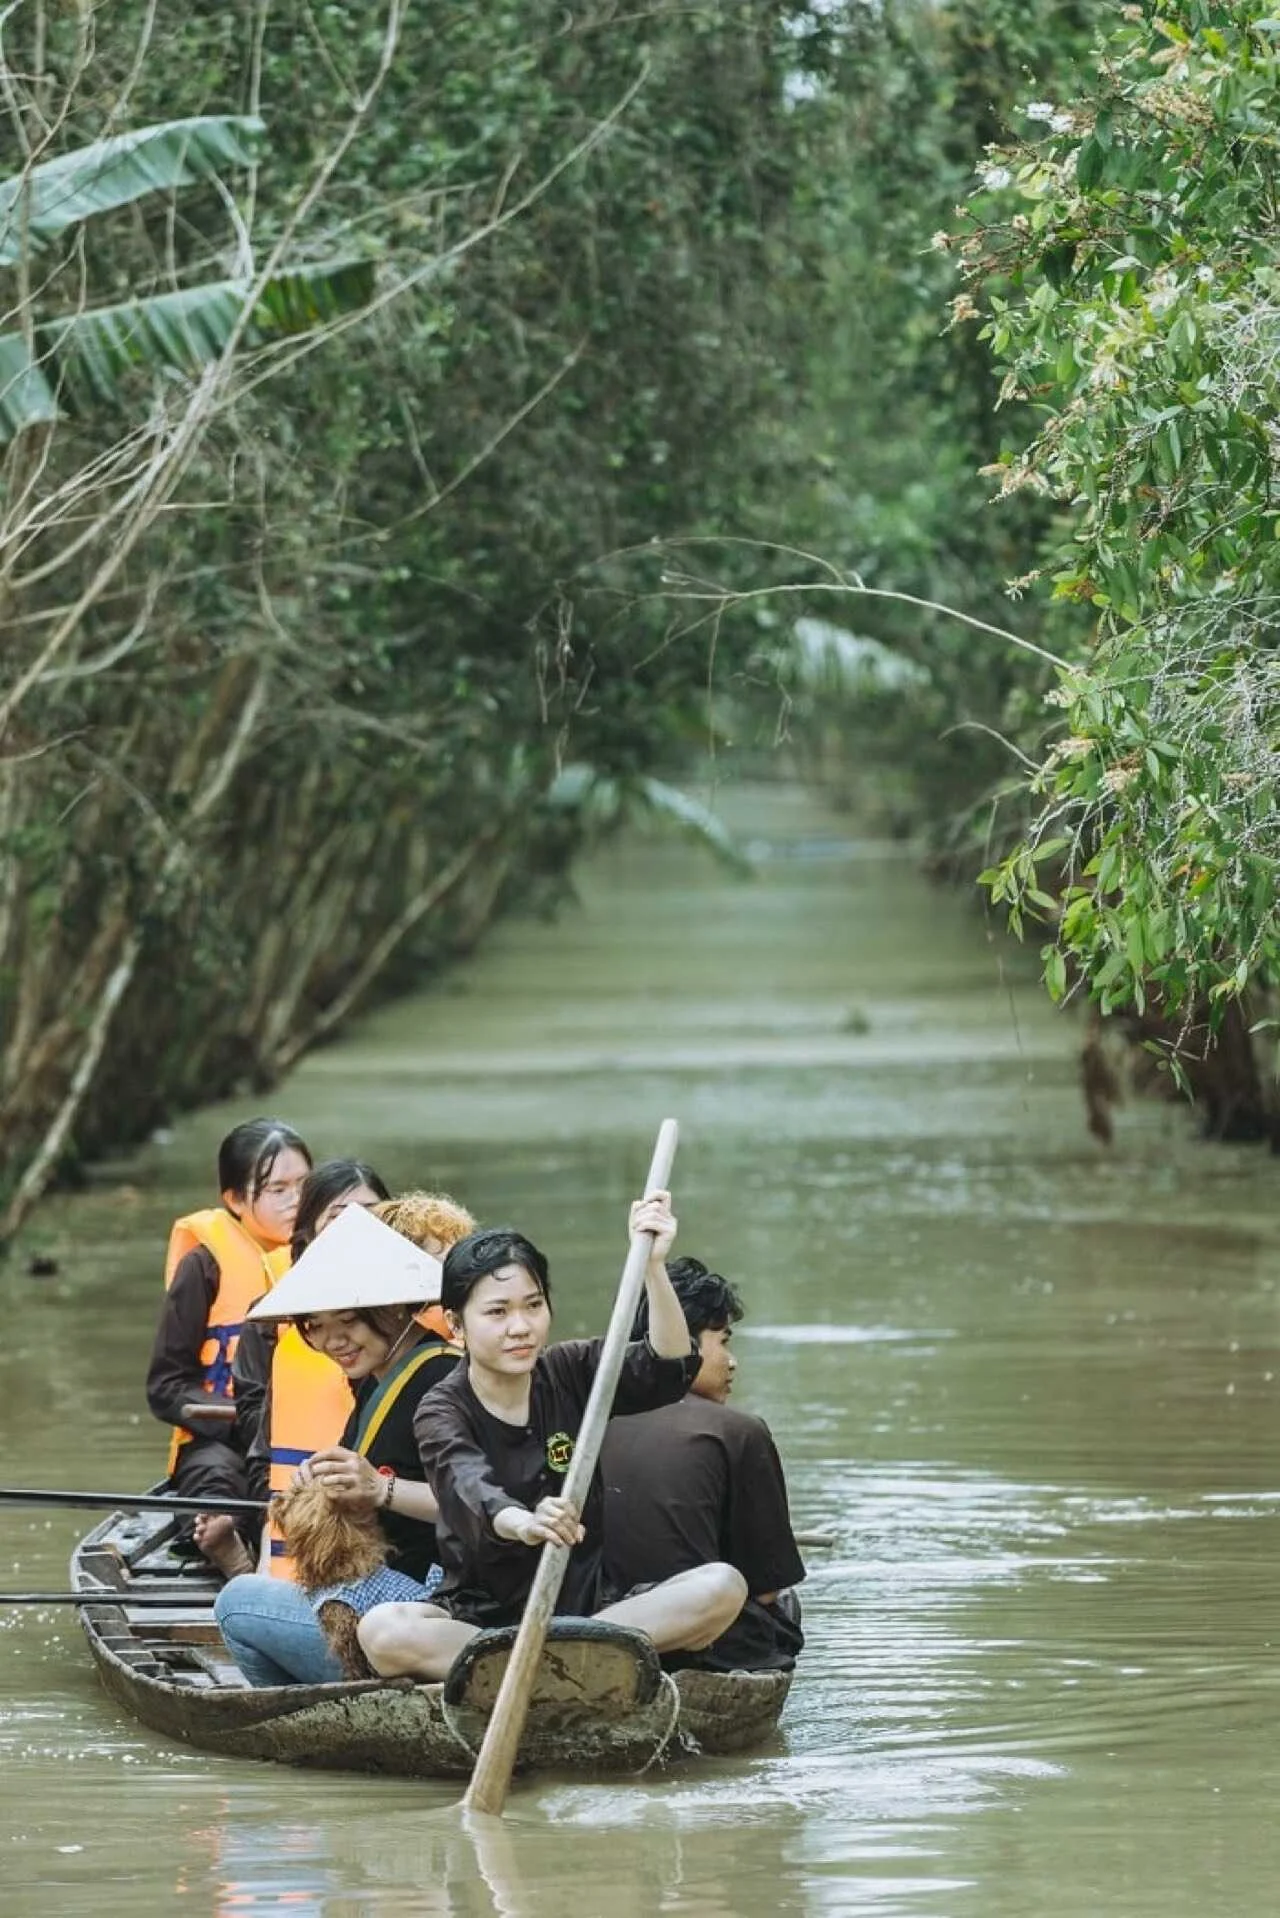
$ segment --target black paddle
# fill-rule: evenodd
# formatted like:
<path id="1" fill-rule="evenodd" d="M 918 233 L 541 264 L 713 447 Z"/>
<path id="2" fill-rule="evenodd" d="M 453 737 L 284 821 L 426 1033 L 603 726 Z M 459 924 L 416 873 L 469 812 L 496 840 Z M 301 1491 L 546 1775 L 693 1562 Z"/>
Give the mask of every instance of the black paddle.
<path id="1" fill-rule="evenodd" d="M 98 1591 L 0 1594 L 0 1608 L 28 1605 L 37 1606 L 73 1605 L 78 1606 L 116 1606 L 164 1608 L 199 1607 L 210 1610 L 215 1593 L 208 1589 L 201 1593 L 179 1594 L 135 1593 L 102 1589 Z"/>
<path id="2" fill-rule="evenodd" d="M 127 1493 L 77 1491 L 73 1490 L 0 1488 L 0 1505 L 23 1505 L 118 1511 L 154 1512 L 176 1514 L 223 1513 L 236 1517 L 259 1517 L 266 1509 L 265 1502 L 220 1497 L 188 1498 L 158 1494 L 131 1495 Z"/>

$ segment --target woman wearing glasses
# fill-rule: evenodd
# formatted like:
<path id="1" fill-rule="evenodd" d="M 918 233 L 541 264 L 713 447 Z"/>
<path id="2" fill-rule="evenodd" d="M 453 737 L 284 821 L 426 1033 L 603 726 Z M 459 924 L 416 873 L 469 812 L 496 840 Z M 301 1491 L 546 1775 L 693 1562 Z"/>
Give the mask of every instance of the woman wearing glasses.
<path id="1" fill-rule="evenodd" d="M 171 1491 L 187 1498 L 244 1498 L 248 1494 L 243 1449 L 233 1415 L 231 1369 L 242 1324 L 250 1305 L 272 1286 L 289 1264 L 289 1246 L 301 1189 L 312 1164 L 311 1153 L 297 1132 L 279 1120 L 258 1118 L 235 1127 L 221 1142 L 217 1159 L 220 1204 L 179 1218 L 172 1227 L 165 1270 L 166 1294 L 147 1378 L 147 1400 L 154 1417 L 174 1428 L 168 1465 Z M 239 1535 L 220 1533 L 207 1554 L 227 1576 L 250 1568 L 251 1561 Z M 208 1400 L 208 1413 L 192 1413 L 191 1406 Z"/>

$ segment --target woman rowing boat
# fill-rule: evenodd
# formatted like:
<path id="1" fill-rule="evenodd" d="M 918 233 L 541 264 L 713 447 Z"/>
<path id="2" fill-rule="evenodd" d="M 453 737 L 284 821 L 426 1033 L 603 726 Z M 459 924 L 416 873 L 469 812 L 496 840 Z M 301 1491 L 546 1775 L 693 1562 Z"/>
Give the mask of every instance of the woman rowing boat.
<path id="1" fill-rule="evenodd" d="M 518 1622 L 536 1570 L 536 1549 L 549 1542 L 573 1548 L 558 1608 L 563 1613 L 593 1616 L 646 1633 L 660 1652 L 703 1649 L 734 1620 L 748 1594 L 741 1574 L 723 1562 L 703 1565 L 623 1595 L 608 1590 L 601 1565 L 601 1487 L 595 1478 L 581 1514 L 559 1494 L 602 1351 L 603 1340 L 569 1341 L 547 1348 L 551 1317 L 549 1274 L 545 1256 L 518 1232 L 501 1230 L 476 1233 L 453 1248 L 445 1261 L 441 1298 L 467 1359 L 419 1405 L 415 1426 L 422 1466 L 440 1507 L 437 1533 L 444 1580 L 432 1603 L 375 1605 L 359 1624 L 360 1643 L 375 1673 L 439 1680 L 480 1628 Z M 615 1415 L 643 1412 L 682 1399 L 700 1363 L 664 1264 L 677 1231 L 668 1193 L 661 1192 L 631 1207 L 630 1232 L 653 1234 L 645 1281 L 649 1310 L 649 1336 L 628 1346 L 613 1408 Z"/>

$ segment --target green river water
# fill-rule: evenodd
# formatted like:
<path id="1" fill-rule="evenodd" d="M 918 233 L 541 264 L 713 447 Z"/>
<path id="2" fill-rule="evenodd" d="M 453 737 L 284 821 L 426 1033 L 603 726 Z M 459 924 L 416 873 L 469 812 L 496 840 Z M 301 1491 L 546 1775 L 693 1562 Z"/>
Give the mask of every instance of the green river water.
<path id="1" fill-rule="evenodd" d="M 631 1782 L 535 1781 L 518 1784 L 505 1824 L 476 1838 L 458 1828 L 455 1789 L 218 1761 L 143 1733 L 99 1693 L 71 1612 L 0 1612 L 0 1912 L 7 1918 L 153 1913 L 378 1918 L 420 1913 L 623 1918 L 652 1914 L 878 1913 L 937 1918 L 1273 1912 L 1280 1903 L 1277 1558 L 1280 1476 L 1274 1447 L 1280 1358 L 1273 1162 L 1260 1151 L 1204 1148 L 1179 1109 L 1128 1108 L 1109 1154 L 1087 1138 L 1075 1078 L 1075 1029 L 1040 1001 L 1025 957 L 988 937 L 979 914 L 795 794 L 775 789 L 730 795 L 727 815 L 767 852 L 755 883 L 737 883 L 685 846 L 618 843 L 583 873 L 582 904 L 553 925 L 509 923 L 456 985 L 385 1009 L 310 1062 L 271 1101 L 325 1153 L 361 1151 L 394 1183 L 443 1183 L 489 1220 L 512 1219 L 551 1252 L 561 1335 L 601 1329 L 622 1256 L 625 1207 L 666 1112 L 683 1125 L 676 1183 L 682 1244 L 739 1279 L 748 1302 L 736 1400 L 770 1419 L 788 1468 L 797 1524 L 834 1528 L 839 1549 L 812 1557 L 805 1598 L 809 1644 L 775 1749 Z M 138 1488 L 161 1470 L 165 1439 L 141 1406 L 164 1235 L 173 1214 L 211 1196 L 213 1149 L 243 1105 L 206 1112 L 84 1194 L 50 1204 L 1 1276 L 0 1426 L 6 1482 Z M 0 1575 L 9 1589 L 62 1587 L 75 1516 L 0 1512 Z M 55 1278 L 25 1276 L 31 1244 L 57 1256 Z"/>

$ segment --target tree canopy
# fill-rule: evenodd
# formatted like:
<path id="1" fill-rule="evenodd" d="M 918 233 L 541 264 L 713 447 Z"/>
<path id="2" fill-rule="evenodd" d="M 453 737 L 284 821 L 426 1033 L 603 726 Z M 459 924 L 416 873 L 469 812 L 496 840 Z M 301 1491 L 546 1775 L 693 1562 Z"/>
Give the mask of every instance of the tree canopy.
<path id="1" fill-rule="evenodd" d="M 468 948 L 500 905 L 555 886 L 582 834 L 605 828 L 625 799 L 699 823 L 661 783 L 706 717 L 707 649 L 667 645 L 663 605 L 617 597 L 597 560 L 680 532 L 735 527 L 770 486 L 768 434 L 802 379 L 796 318 L 817 242 L 794 218 L 823 177 L 825 133 L 792 100 L 796 14 L 784 5 L 593 4 L 540 18 L 515 5 L 234 4 L 182 13 L 125 0 L 106 14 L 19 4 L 3 21 L 9 132 L 23 162 L 5 193 L 0 383 L 9 435 L 0 495 L 0 585 L 7 613 L 0 744 L 0 1180 L 14 1225 L 54 1171 L 140 1135 L 187 1102 L 268 1083 L 358 1004 Z"/>

